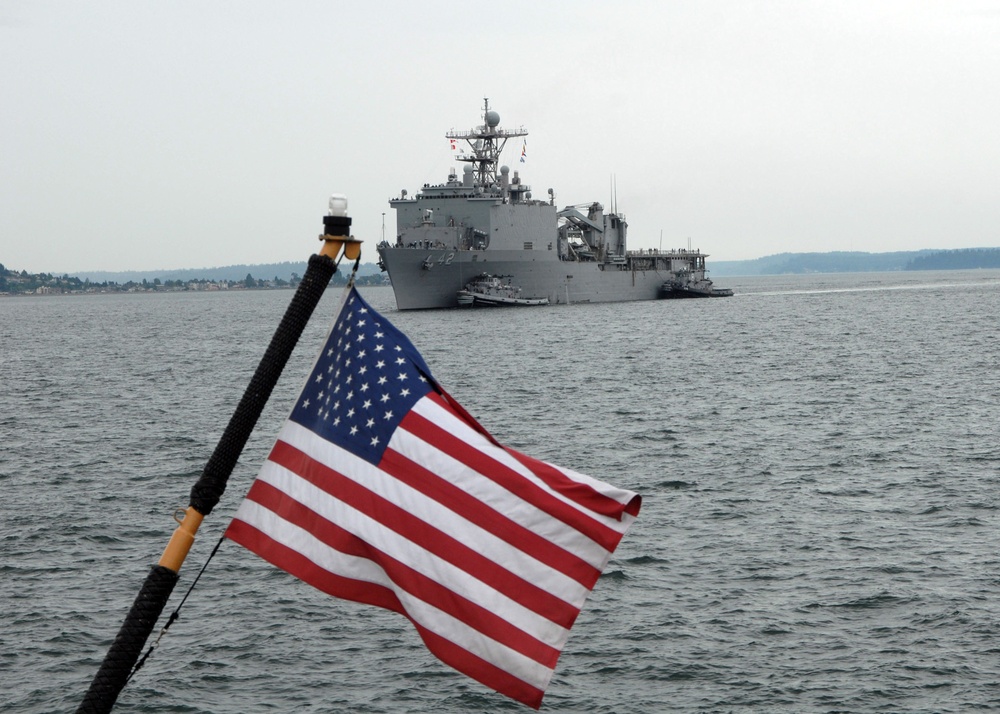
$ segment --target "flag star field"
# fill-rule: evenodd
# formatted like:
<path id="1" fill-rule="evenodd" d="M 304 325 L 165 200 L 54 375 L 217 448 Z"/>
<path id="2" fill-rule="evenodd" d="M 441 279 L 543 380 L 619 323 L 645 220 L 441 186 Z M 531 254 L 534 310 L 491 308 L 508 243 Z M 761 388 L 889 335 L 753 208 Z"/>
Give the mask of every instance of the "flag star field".
<path id="1" fill-rule="evenodd" d="M 359 297 L 351 295 L 335 324 L 326 348 L 321 354 L 290 418 L 297 423 L 373 464 L 378 463 L 392 435 L 407 412 L 432 389 L 428 381 L 429 370 L 408 339 L 393 326 L 386 322 Z"/>

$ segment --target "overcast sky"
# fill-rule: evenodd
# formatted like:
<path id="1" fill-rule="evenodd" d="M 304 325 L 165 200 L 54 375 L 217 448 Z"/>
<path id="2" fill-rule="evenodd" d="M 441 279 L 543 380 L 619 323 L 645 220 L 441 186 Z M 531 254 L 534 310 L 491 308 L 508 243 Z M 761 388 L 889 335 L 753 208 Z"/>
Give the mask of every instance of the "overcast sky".
<path id="1" fill-rule="evenodd" d="M 0 0 L 0 263 L 31 272 L 168 269 L 300 260 L 315 252 L 329 193 L 348 194 L 354 235 L 367 241 L 363 261 L 373 262 L 384 219 L 390 239 L 395 233 L 389 198 L 443 181 L 455 163 L 444 132 L 479 125 L 484 96 L 501 116 L 501 126 L 527 128 L 527 163 L 517 162 L 520 146 L 508 146 L 507 160 L 540 199 L 553 187 L 559 206 L 616 199 L 630 226 L 630 248 L 697 246 L 718 260 L 748 259 L 786 251 L 891 250 L 1000 246 L 1000 3 L 983 0 L 688 1 L 562 1 L 446 2 L 212 1 L 184 2 Z"/>

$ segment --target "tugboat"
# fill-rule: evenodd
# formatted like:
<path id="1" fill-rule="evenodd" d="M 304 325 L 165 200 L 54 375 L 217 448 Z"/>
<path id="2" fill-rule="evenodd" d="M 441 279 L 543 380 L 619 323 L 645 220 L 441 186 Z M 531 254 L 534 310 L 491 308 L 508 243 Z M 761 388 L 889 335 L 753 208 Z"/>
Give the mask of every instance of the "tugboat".
<path id="1" fill-rule="evenodd" d="M 715 297 L 728 297 L 733 295 L 733 290 L 726 288 L 715 288 L 712 281 L 706 277 L 704 269 L 696 270 L 691 271 L 685 270 L 680 271 L 673 277 L 664 282 L 660 288 L 659 295 L 660 299 L 708 298 Z"/>
<path id="2" fill-rule="evenodd" d="M 465 286 L 482 274 L 509 276 L 528 295 L 546 298 L 550 304 L 652 300 L 661 297 L 661 287 L 685 273 L 704 279 L 706 254 L 690 250 L 626 250 L 627 222 L 615 209 L 608 213 L 599 201 L 556 208 L 554 191 L 549 189 L 545 200 L 536 199 L 519 174 L 499 162 L 507 142 L 528 136 L 524 129 L 501 129 L 499 115 L 484 99 L 482 124 L 468 131 L 450 131 L 445 134 L 456 150 L 454 158 L 465 165 L 461 176 L 453 169 L 444 183 L 425 185 L 412 197 L 405 190 L 388 202 L 396 212 L 396 241 L 383 240 L 378 246 L 379 266 L 389 276 L 399 310 L 455 307 Z M 463 142 L 468 148 L 457 153 Z"/>
<path id="3" fill-rule="evenodd" d="M 483 273 L 457 293 L 457 299 L 459 306 L 532 306 L 549 305 L 548 297 L 534 298 L 521 297 L 521 288 L 510 283 L 511 276 L 494 276 Z"/>

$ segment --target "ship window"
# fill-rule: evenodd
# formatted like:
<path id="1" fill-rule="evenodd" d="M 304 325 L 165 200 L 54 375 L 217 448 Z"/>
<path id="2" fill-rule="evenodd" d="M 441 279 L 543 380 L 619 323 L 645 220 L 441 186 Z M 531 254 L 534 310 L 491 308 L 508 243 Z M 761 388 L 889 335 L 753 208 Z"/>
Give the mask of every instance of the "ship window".
<path id="1" fill-rule="evenodd" d="M 523 245 L 524 245 L 524 250 L 532 250 L 533 248 L 533 242 L 529 241 L 525 241 Z"/>

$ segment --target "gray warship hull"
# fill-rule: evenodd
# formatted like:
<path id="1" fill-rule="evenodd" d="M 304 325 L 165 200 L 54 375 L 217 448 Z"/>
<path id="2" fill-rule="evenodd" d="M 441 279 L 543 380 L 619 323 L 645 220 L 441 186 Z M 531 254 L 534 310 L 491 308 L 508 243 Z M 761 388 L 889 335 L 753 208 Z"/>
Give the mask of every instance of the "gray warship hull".
<path id="1" fill-rule="evenodd" d="M 632 301 L 657 299 L 662 285 L 674 275 L 671 271 L 646 270 L 603 269 L 596 263 L 567 262 L 555 259 L 532 259 L 523 255 L 524 251 L 459 251 L 443 249 L 383 249 L 379 254 L 390 277 L 399 310 L 446 308 L 458 306 L 457 293 L 470 281 L 485 272 L 515 276 L 523 295 L 532 298 L 547 298 L 550 304 L 565 304 Z"/>
<path id="2" fill-rule="evenodd" d="M 453 170 L 443 184 L 425 184 L 412 198 L 404 191 L 388 203 L 396 212 L 396 237 L 393 243 L 383 239 L 378 247 L 379 265 L 389 276 L 399 310 L 447 308 L 459 306 L 458 294 L 468 283 L 483 274 L 507 276 L 525 298 L 546 298 L 551 305 L 648 300 L 659 299 L 664 285 L 711 288 L 711 281 L 706 278 L 705 255 L 696 250 L 626 250 L 627 222 L 615 210 L 607 213 L 598 201 L 556 208 L 554 191 L 549 188 L 547 200 L 536 200 L 516 172 L 498 163 L 506 141 L 528 135 L 523 129 L 511 131 L 499 128 L 499 116 L 485 102 L 482 125 L 468 131 L 446 133 L 454 149 L 459 141 L 467 142 L 469 151 L 452 155 L 466 164 L 462 178 Z"/>

